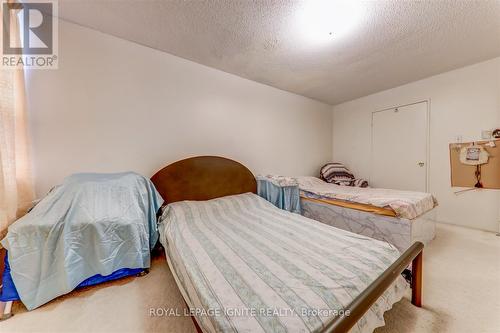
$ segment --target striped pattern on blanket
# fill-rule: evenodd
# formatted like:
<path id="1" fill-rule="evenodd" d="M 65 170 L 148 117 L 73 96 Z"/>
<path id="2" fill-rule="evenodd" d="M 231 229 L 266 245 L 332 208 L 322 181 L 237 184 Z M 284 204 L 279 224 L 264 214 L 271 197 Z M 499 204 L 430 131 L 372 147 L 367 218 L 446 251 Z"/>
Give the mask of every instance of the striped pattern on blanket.
<path id="1" fill-rule="evenodd" d="M 334 183 L 340 185 L 350 186 L 355 177 L 343 164 L 339 163 L 328 163 L 321 168 L 320 173 L 322 179 L 329 183 Z"/>
<path id="2" fill-rule="evenodd" d="M 307 218 L 278 209 L 268 202 L 254 194 L 248 193 L 206 201 L 186 201 L 169 204 L 164 211 L 160 224 L 161 241 L 165 248 L 169 265 L 183 296 L 192 310 L 206 310 L 196 317 L 204 332 L 319 332 L 334 314 L 345 307 L 399 257 L 399 252 L 388 244 L 325 225 Z M 402 297 L 407 287 L 406 282 L 400 276 L 354 327 L 352 332 L 372 332 L 375 328 L 384 324 L 383 313 Z"/>
<path id="3" fill-rule="evenodd" d="M 329 183 L 337 185 L 346 186 L 363 187 L 368 187 L 368 181 L 361 179 L 356 179 L 352 173 L 343 164 L 339 163 L 328 163 L 322 167 L 320 171 L 320 175 L 321 179 Z"/>

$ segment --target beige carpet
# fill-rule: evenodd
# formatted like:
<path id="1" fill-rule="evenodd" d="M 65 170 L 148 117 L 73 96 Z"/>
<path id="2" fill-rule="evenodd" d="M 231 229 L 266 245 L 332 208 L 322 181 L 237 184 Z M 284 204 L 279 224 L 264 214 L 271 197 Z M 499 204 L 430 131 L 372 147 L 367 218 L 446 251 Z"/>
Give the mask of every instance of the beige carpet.
<path id="1" fill-rule="evenodd" d="M 469 332 L 500 332 L 500 238 L 491 233 L 484 232 L 446 225 L 438 225 L 437 237 L 424 251 L 424 307 L 420 309 L 411 305 L 408 299 L 404 299 L 385 314 L 386 326 L 376 330 L 376 333 L 435 332 L 448 332 L 452 333 Z M 154 317 L 150 316 L 150 308 L 178 309 L 181 315 L 184 310 L 184 303 L 164 259 L 158 257 L 154 262 L 150 274 L 139 278 L 129 278 L 71 293 L 29 313 L 19 302 L 14 308 L 15 316 L 4 322 L 0 322 L 0 332 L 195 332 L 191 319 L 183 316 L 170 316 Z"/>

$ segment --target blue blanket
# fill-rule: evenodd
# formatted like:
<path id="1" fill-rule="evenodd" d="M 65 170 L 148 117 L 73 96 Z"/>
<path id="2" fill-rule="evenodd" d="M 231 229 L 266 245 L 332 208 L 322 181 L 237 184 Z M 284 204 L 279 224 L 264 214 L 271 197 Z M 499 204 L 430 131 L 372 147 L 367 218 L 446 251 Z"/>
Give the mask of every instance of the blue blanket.
<path id="1" fill-rule="evenodd" d="M 95 285 L 105 282 L 120 279 L 127 276 L 138 275 L 145 270 L 141 268 L 133 269 L 123 268 L 116 271 L 109 275 L 103 276 L 99 274 L 93 276 L 85 280 L 78 285 L 75 289 L 77 289 Z M 4 302 L 20 300 L 20 298 L 13 281 L 11 275 L 10 269 L 10 265 L 8 261 L 8 255 L 6 255 L 4 261 L 4 270 L 2 278 L 2 285 L 0 298 L 0 302 Z"/>
<path id="2" fill-rule="evenodd" d="M 76 174 L 65 179 L 62 185 L 55 188 L 28 214 L 11 225 L 6 236 L 1 242 L 8 251 L 11 275 L 22 302 L 30 310 L 72 290 L 83 281 L 98 274 L 105 276 L 123 268 L 146 268 L 150 266 L 150 252 L 158 238 L 156 219 L 156 213 L 164 201 L 149 180 L 135 173 L 130 172 L 115 174 Z"/>

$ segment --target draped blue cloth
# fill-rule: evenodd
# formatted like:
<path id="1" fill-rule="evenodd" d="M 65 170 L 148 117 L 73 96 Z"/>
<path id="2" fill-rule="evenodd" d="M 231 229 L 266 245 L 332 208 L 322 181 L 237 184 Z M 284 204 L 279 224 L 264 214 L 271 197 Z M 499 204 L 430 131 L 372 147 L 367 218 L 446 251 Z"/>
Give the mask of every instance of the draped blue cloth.
<path id="1" fill-rule="evenodd" d="M 86 280 L 97 275 L 107 276 L 123 268 L 134 269 L 148 268 L 150 264 L 150 252 L 158 238 L 156 219 L 156 213 L 162 204 L 163 200 L 149 179 L 132 172 L 113 174 L 76 174 L 66 178 L 62 185 L 56 187 L 27 214 L 9 227 L 7 235 L 0 243 L 7 249 L 11 276 L 21 300 L 29 311 L 59 296 L 69 292 Z"/>
<path id="2" fill-rule="evenodd" d="M 2 278 L 2 285 L 0 298 L 0 302 L 4 302 L 20 300 L 20 297 L 18 293 L 11 275 L 10 270 L 10 265 L 8 261 L 8 253 L 4 259 L 4 270 Z M 135 269 L 123 268 L 116 271 L 109 275 L 103 276 L 99 274 L 93 276 L 85 280 L 78 285 L 75 289 L 96 285 L 105 282 L 119 279 L 128 276 L 137 275 L 145 270 L 141 268 Z"/>
<path id="3" fill-rule="evenodd" d="M 257 187 L 258 195 L 270 202 L 279 208 L 287 211 L 300 214 L 301 213 L 300 202 L 300 194 L 298 185 L 281 185 L 277 182 L 265 177 L 257 177 Z"/>

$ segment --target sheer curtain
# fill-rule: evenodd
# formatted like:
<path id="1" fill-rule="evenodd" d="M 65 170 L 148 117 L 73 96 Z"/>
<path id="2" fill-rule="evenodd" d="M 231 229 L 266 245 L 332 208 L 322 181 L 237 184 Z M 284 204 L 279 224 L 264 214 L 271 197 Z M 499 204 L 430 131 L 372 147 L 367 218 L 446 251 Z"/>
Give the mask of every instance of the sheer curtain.
<path id="1" fill-rule="evenodd" d="M 28 135 L 25 96 L 24 74 L 22 69 L 8 69 L 0 68 L 0 239 L 6 234 L 8 226 L 25 212 L 29 207 L 34 198 Z M 19 36 L 19 24 L 17 15 L 11 11 L 10 27 L 11 33 L 18 37 L 16 42 L 20 45 Z"/>

